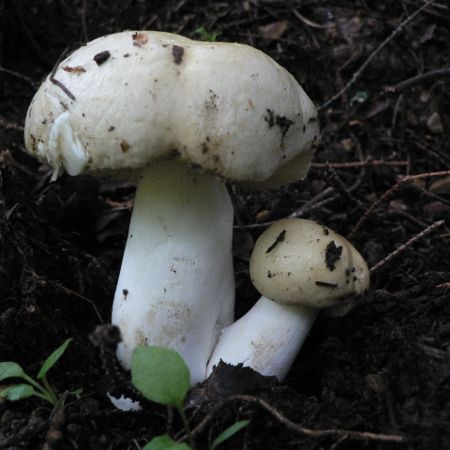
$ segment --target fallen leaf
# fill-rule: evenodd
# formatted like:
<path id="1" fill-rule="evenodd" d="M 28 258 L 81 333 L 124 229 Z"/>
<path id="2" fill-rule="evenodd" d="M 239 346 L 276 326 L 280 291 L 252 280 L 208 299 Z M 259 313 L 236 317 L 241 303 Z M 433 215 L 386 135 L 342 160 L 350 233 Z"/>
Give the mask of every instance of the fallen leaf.
<path id="1" fill-rule="evenodd" d="M 440 116 L 437 112 L 433 112 L 428 118 L 427 121 L 427 125 L 430 131 L 435 134 L 442 134 L 444 130 Z"/>
<path id="2" fill-rule="evenodd" d="M 373 103 L 366 109 L 365 114 L 364 114 L 367 119 L 371 118 L 384 111 L 390 106 L 390 99 L 386 99 L 381 101 L 377 101 Z"/>
<path id="3" fill-rule="evenodd" d="M 350 138 L 345 138 L 341 140 L 340 143 L 344 149 L 344 150 L 348 152 L 352 151 L 355 147 L 355 145 L 354 141 Z"/>
<path id="4" fill-rule="evenodd" d="M 446 219 L 450 211 L 450 206 L 445 204 L 440 201 L 435 201 L 428 203 L 423 207 L 423 211 L 427 217 L 434 219 L 432 220 L 439 219 Z"/>
<path id="5" fill-rule="evenodd" d="M 263 209 L 257 213 L 255 217 L 255 221 L 259 223 L 262 222 L 268 221 L 270 217 L 272 213 L 273 212 L 267 209 Z"/>
<path id="6" fill-rule="evenodd" d="M 359 17 L 355 17 L 349 18 L 339 18 L 337 21 L 337 25 L 338 30 L 343 38 L 349 43 L 353 42 L 353 38 L 358 34 L 363 25 L 362 21 Z"/>
<path id="7" fill-rule="evenodd" d="M 287 21 L 278 21 L 272 23 L 265 26 L 260 27 L 259 30 L 262 35 L 267 38 L 275 40 L 280 39 L 285 32 L 286 32 L 289 27 L 289 25 Z"/>
<path id="8" fill-rule="evenodd" d="M 449 176 L 441 178 L 436 181 L 435 181 L 430 185 L 429 190 L 430 191 L 436 194 L 441 194 L 450 193 L 450 176 Z"/>
<path id="9" fill-rule="evenodd" d="M 402 211 L 404 212 L 408 210 L 408 207 L 405 202 L 404 202 L 400 200 L 393 200 L 389 202 L 388 207 L 390 211 Z"/>
<path id="10" fill-rule="evenodd" d="M 421 35 L 419 40 L 420 44 L 423 44 L 433 38 L 434 32 L 436 28 L 436 23 L 433 23 L 433 24 L 426 28 L 423 34 Z"/>

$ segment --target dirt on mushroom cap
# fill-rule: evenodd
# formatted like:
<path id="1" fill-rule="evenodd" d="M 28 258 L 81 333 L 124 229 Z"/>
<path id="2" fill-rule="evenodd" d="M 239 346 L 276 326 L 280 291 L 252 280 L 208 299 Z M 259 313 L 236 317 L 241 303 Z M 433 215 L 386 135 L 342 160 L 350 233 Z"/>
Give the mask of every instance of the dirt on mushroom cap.
<path id="1" fill-rule="evenodd" d="M 253 284 L 266 297 L 284 304 L 300 304 L 323 308 L 336 304 L 343 298 L 361 293 L 368 288 L 369 274 L 366 262 L 353 246 L 344 238 L 333 231 L 309 220 L 292 218 L 277 221 L 261 235 L 255 245 L 250 261 L 250 273 Z"/>

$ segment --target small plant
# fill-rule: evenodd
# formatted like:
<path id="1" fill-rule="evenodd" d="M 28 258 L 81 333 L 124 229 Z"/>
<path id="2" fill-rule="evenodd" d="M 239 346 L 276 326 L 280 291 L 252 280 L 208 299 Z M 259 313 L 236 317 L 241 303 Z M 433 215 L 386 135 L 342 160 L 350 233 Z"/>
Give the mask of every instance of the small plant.
<path id="1" fill-rule="evenodd" d="M 146 346 L 137 348 L 133 351 L 131 363 L 132 383 L 146 398 L 157 403 L 174 407 L 180 414 L 190 445 L 174 441 L 168 434 L 154 437 L 142 450 L 191 450 L 195 449 L 190 427 L 183 406 L 184 401 L 190 387 L 190 371 L 182 358 L 176 351 L 160 347 Z M 215 450 L 217 446 L 248 425 L 249 420 L 241 420 L 232 425 L 215 438 L 211 445 L 210 450 Z"/>
<path id="2" fill-rule="evenodd" d="M 14 401 L 20 400 L 32 396 L 36 396 L 46 400 L 53 405 L 56 405 L 58 399 L 53 389 L 49 383 L 47 377 L 47 373 L 56 363 L 65 352 L 72 339 L 69 338 L 53 352 L 48 357 L 44 362 L 35 379 L 26 374 L 22 367 L 18 364 L 14 362 L 0 362 L 0 382 L 9 378 L 20 378 L 26 381 L 26 383 L 17 384 L 6 386 L 0 386 L 0 397 L 6 398 L 7 400 Z M 75 395 L 81 391 L 73 392 Z"/>
<path id="3" fill-rule="evenodd" d="M 218 37 L 223 33 L 219 32 L 209 32 L 202 26 L 195 30 L 195 33 L 199 35 L 199 39 L 203 41 L 212 42 L 216 42 Z"/>
<path id="4" fill-rule="evenodd" d="M 369 92 L 363 90 L 361 91 L 357 91 L 350 100 L 350 103 L 353 105 L 358 103 L 359 104 L 365 103 L 368 100 L 369 96 Z"/>

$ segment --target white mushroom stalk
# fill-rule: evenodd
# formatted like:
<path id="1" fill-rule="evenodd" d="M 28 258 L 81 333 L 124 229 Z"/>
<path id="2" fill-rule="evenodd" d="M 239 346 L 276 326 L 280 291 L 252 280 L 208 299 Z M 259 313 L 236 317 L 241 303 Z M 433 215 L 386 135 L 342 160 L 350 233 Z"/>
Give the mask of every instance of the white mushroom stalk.
<path id="1" fill-rule="evenodd" d="M 332 309 L 336 315 L 347 311 L 348 301 L 363 293 L 369 286 L 369 272 L 365 261 L 349 242 L 335 232 L 312 221 L 301 219 L 283 219 L 270 226 L 259 238 L 250 259 L 250 273 L 253 284 L 263 295 L 249 312 L 237 321 L 223 330 L 209 362 L 207 373 L 211 373 L 213 368 L 220 360 L 235 365 L 240 363 L 268 376 L 274 376 L 281 380 L 286 376 L 311 328 L 320 309 L 325 308 Z"/>
<path id="2" fill-rule="evenodd" d="M 64 170 L 73 176 L 84 173 L 125 178 L 125 174 L 143 174 L 138 187 L 133 215 L 113 307 L 112 322 L 120 326 L 123 338 L 118 354 L 123 364 L 128 368 L 131 353 L 136 346 L 147 344 L 165 346 L 178 350 L 187 361 L 193 383 L 204 380 L 208 356 L 215 343 L 218 328 L 231 324 L 234 304 L 234 289 L 231 251 L 232 207 L 223 182 L 236 182 L 254 186 L 276 186 L 297 180 L 306 175 L 318 136 L 317 112 L 312 102 L 291 74 L 262 52 L 246 45 L 194 41 L 174 34 L 146 31 L 128 31 L 99 38 L 79 48 L 58 65 L 40 87 L 29 107 L 25 125 L 25 142 L 27 150 L 53 168 L 54 179 Z"/>
<path id="3" fill-rule="evenodd" d="M 119 345 L 118 356 L 125 367 L 129 367 L 131 354 L 134 348 L 144 345 L 154 345 L 176 349 L 182 355 L 191 371 L 191 376 L 194 383 L 204 380 L 207 362 L 220 330 L 233 321 L 234 292 L 233 269 L 231 251 L 233 209 L 225 186 L 213 176 L 201 174 L 177 163 L 162 163 L 144 170 L 138 185 L 129 232 L 113 306 L 112 323 L 120 327 L 123 342 Z"/>
<path id="4" fill-rule="evenodd" d="M 279 304 L 263 296 L 257 302 L 248 313 L 231 325 L 223 329 L 222 333 L 209 362 L 207 374 L 209 375 L 220 360 L 233 365 L 241 364 L 252 368 L 265 376 L 276 376 L 279 380 L 283 380 L 304 342 L 318 314 L 318 310 L 310 307 L 292 306 Z"/>

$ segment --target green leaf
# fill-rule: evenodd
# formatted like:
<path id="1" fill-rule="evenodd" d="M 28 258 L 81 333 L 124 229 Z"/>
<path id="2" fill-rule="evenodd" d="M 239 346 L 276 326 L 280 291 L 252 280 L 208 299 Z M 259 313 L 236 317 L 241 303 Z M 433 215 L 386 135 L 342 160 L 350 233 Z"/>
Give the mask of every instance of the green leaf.
<path id="1" fill-rule="evenodd" d="M 190 373 L 186 364 L 180 355 L 176 351 L 161 347 L 147 346 L 136 348 L 133 352 L 131 360 L 131 365 L 132 383 L 146 398 L 157 403 L 181 408 L 185 397 L 190 387 Z"/>
<path id="2" fill-rule="evenodd" d="M 369 93 L 366 91 L 357 91 L 354 96 L 350 99 L 350 103 L 352 104 L 357 103 L 363 103 L 367 101 L 369 97 Z"/>
<path id="3" fill-rule="evenodd" d="M 25 373 L 20 365 L 14 362 L 1 362 L 0 365 L 0 381 L 1 381 L 8 378 L 17 377 L 22 377 L 26 374 Z"/>
<path id="4" fill-rule="evenodd" d="M 78 396 L 82 394 L 83 392 L 83 388 L 79 388 L 77 389 L 69 392 L 71 395 Z"/>
<path id="5" fill-rule="evenodd" d="M 9 386 L 4 389 L 0 390 L 0 397 L 6 398 L 6 399 L 11 401 L 15 401 L 30 397 L 35 394 L 33 387 L 27 384 L 19 384 L 10 386 Z"/>
<path id="6" fill-rule="evenodd" d="M 160 436 L 155 437 L 141 450 L 192 450 L 190 446 L 185 443 L 179 443 L 175 441 L 169 436 L 167 434 Z"/>
<path id="7" fill-rule="evenodd" d="M 37 375 L 37 379 L 41 379 L 46 376 L 47 372 L 52 368 L 64 353 L 72 340 L 72 337 L 63 342 L 63 344 L 58 347 L 54 352 L 52 352 L 44 362 L 38 374 Z"/>
<path id="8" fill-rule="evenodd" d="M 216 42 L 218 37 L 223 33 L 219 32 L 209 32 L 202 26 L 193 31 L 198 34 L 200 39 L 200 40 L 210 42 Z"/>
<path id="9" fill-rule="evenodd" d="M 243 420 L 235 423 L 218 435 L 214 440 L 210 448 L 210 450 L 214 450 L 219 445 L 231 437 L 243 428 L 247 426 L 248 425 L 250 421 L 248 420 Z"/>

